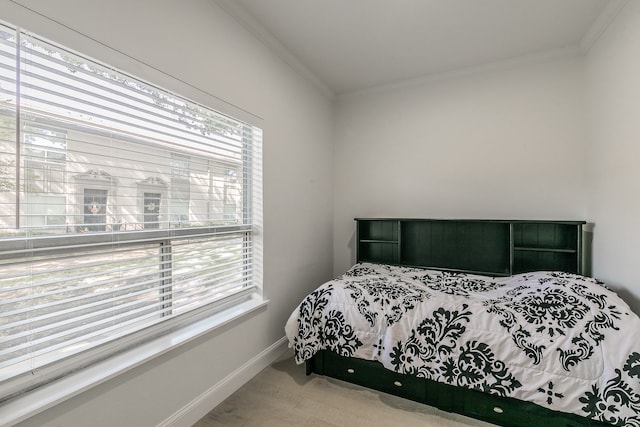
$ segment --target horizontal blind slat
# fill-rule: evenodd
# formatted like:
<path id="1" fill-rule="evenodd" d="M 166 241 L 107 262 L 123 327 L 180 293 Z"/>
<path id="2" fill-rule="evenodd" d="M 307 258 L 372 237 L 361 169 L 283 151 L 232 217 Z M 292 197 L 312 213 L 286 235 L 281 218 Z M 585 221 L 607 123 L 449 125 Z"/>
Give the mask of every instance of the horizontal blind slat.
<path id="1" fill-rule="evenodd" d="M 170 261 L 162 261 L 158 258 L 162 255 L 156 255 L 152 258 L 156 259 L 155 266 L 160 268 L 155 271 L 147 271 L 140 274 L 135 274 L 127 276 L 128 281 L 135 282 L 129 285 L 118 286 L 118 292 L 126 291 L 161 281 L 160 275 L 164 273 L 173 272 L 173 283 L 183 283 L 178 279 L 184 276 L 191 280 L 208 275 L 208 271 L 218 275 L 231 271 L 237 271 L 240 266 L 246 269 L 247 265 L 245 259 L 238 256 L 225 262 L 218 262 L 208 267 L 203 267 L 199 264 L 191 261 L 185 265 L 181 262 L 179 267 L 162 267 Z M 68 273 L 73 269 L 67 268 L 60 271 L 65 272 L 65 278 L 44 282 L 34 286 L 25 285 L 18 288 L 11 288 L 6 291 L 0 291 L 0 296 L 5 295 L 0 300 L 0 306 L 14 304 L 20 302 L 50 298 L 60 294 L 69 293 L 68 287 L 56 288 L 49 291 L 39 292 L 35 295 L 29 295 L 11 298 L 7 296 L 16 291 L 41 287 L 55 286 L 56 284 L 80 281 L 92 277 L 116 274 L 115 283 L 121 283 L 121 275 L 129 269 L 101 270 L 92 274 L 74 275 L 69 277 Z M 93 298 L 113 292 L 109 287 L 115 282 L 111 278 L 89 284 L 72 287 L 75 294 L 80 292 L 78 296 L 42 305 L 31 305 L 27 310 L 33 311 L 49 307 L 53 305 L 74 302 L 84 299 Z M 189 272 L 180 272 L 187 267 L 198 267 L 197 277 Z M 24 311 L 10 311 L 4 310 L 0 317 L 20 314 Z M 111 266 L 112 263 L 101 263 L 92 265 L 90 267 Z M 252 254 L 244 248 L 241 256 L 245 257 Z M 94 288 L 107 288 L 99 293 Z M 136 271 L 139 267 L 130 267 L 130 271 Z M 80 293 L 85 290 L 92 291 L 88 294 Z M 82 268 L 87 268 L 83 264 Z M 147 277 L 148 279 L 140 280 Z M 224 278 L 228 276 L 220 276 Z"/>
<path id="2" fill-rule="evenodd" d="M 24 356 L 17 357 L 9 362 L 0 363 L 0 382 L 11 376 L 16 375 L 8 369 L 14 366 L 13 372 L 24 372 L 33 369 L 33 364 L 29 363 L 25 366 L 22 365 L 32 359 L 36 359 L 41 358 L 49 354 L 49 358 L 39 364 L 43 365 L 64 357 L 64 355 L 54 355 L 56 351 L 65 346 L 59 345 Z M 222 296 L 211 303 L 219 303 L 248 295 L 255 291 L 255 286 L 249 286 L 229 295 Z M 112 336 L 106 336 L 99 340 L 93 340 L 89 347 L 94 348 L 114 340 Z M 143 327 L 146 328 L 165 321 L 167 319 L 163 318 L 150 321 L 146 318 L 147 322 Z M 98 333 L 88 336 L 79 338 L 73 341 L 73 345 L 83 339 L 95 337 Z M 116 326 L 105 330 L 106 333 L 111 332 L 119 327 Z"/>
<path id="3" fill-rule="evenodd" d="M 207 298 L 211 298 L 217 289 L 232 286 L 237 286 L 237 280 L 229 282 L 224 280 L 238 275 L 231 275 L 221 276 L 217 274 L 207 274 L 197 276 L 198 283 L 181 288 L 177 291 L 173 290 L 183 283 L 191 283 L 191 281 L 179 282 L 173 282 L 169 285 L 160 285 L 125 294 L 120 296 L 81 305 L 70 309 L 57 311 L 44 315 L 0 326 L 0 332 L 3 330 L 14 329 L 20 326 L 39 323 L 45 321 L 49 321 L 46 326 L 41 328 L 31 329 L 20 334 L 9 334 L 5 336 L 5 341 L 9 341 L 18 337 L 58 328 L 63 325 L 82 321 L 90 317 L 116 310 L 120 311 L 127 307 L 143 304 L 146 299 L 140 300 L 134 298 L 140 295 L 146 295 L 158 291 L 157 296 L 145 298 L 151 300 L 164 299 L 159 304 L 166 304 L 166 299 L 169 295 L 175 301 L 175 296 L 179 291 L 182 295 L 188 290 L 194 288 L 199 289 L 196 293 L 207 293 Z M 82 312 L 105 305 L 112 305 L 112 307 L 101 310 L 82 316 L 76 316 L 71 320 L 53 323 L 49 320 L 59 317 L 66 317 L 76 312 Z M 8 317 L 26 312 L 9 312 L 0 317 Z M 119 301 L 132 300 L 127 303 L 116 305 Z M 128 288 L 140 287 L 142 285 L 135 285 Z M 207 285 L 216 281 L 214 286 Z M 205 285 L 207 289 L 201 289 Z M 147 303 L 146 307 L 151 307 Z"/>
<path id="4" fill-rule="evenodd" d="M 115 90 L 119 96 L 125 96 L 129 102 L 139 102 L 144 101 L 153 106 L 157 106 L 157 104 L 150 104 L 146 98 L 149 98 L 149 92 L 157 91 L 157 89 L 147 85 L 143 88 L 141 83 L 137 82 L 135 85 L 131 85 L 132 81 L 128 80 L 126 76 L 119 77 L 114 79 L 113 75 L 120 74 L 113 70 L 106 70 L 102 72 L 98 70 L 90 71 L 85 68 L 48 56 L 34 49 L 27 49 L 30 55 L 38 57 L 51 64 L 56 64 L 60 67 L 65 68 L 70 70 L 77 80 L 88 79 L 92 81 L 95 87 L 101 87 L 113 91 L 116 84 L 119 87 Z M 162 98 L 163 103 L 172 107 L 173 113 L 185 108 L 185 103 L 178 103 L 177 99 L 170 96 Z M 228 125 L 229 121 L 236 122 L 236 120 L 226 116 L 226 121 L 220 119 L 223 115 L 217 114 L 206 117 L 207 120 L 214 120 L 221 125 Z M 36 39 L 32 39 L 35 44 L 46 45 L 46 42 Z M 199 110 L 200 113 L 208 114 L 203 110 Z M 111 77 L 104 77 L 108 73 Z M 96 83 L 96 81 L 102 82 L 102 84 Z M 140 95 L 142 89 L 144 95 Z M 189 119 L 194 119 L 190 115 Z"/>
<path id="5" fill-rule="evenodd" d="M 117 323 L 118 319 L 132 317 L 137 313 L 151 310 L 156 314 L 160 315 L 170 309 L 153 310 L 167 305 L 166 300 L 160 300 L 157 296 L 152 304 L 146 304 L 144 300 L 136 300 L 120 305 L 92 312 L 82 316 L 76 316 L 71 319 L 50 323 L 45 326 L 19 334 L 8 335 L 4 341 L 8 342 L 21 337 L 58 329 L 63 326 L 72 325 L 79 323 L 81 325 L 53 335 L 49 335 L 39 340 L 32 340 L 21 346 L 8 347 L 4 350 L 0 350 L 0 356 L 19 350 L 23 347 L 34 346 L 40 343 L 56 339 L 62 336 L 73 335 L 75 332 L 93 328 L 98 325 L 108 323 Z M 221 287 L 225 289 L 224 293 L 228 293 L 229 287 L 236 288 L 240 285 L 236 283 L 229 283 L 219 284 L 213 287 L 202 289 L 207 283 L 200 283 L 200 285 L 183 289 L 178 292 L 172 291 L 167 294 L 181 294 L 171 306 L 172 311 L 186 303 L 180 301 L 188 300 L 189 304 L 203 304 L 220 295 L 211 291 Z M 112 312 L 121 312 L 125 309 L 139 305 L 143 306 L 114 316 L 104 316 L 102 320 L 90 323 L 83 322 L 88 319 Z M 115 302 L 119 299 L 130 299 L 125 297 L 104 301 L 82 308 L 86 309 Z M 202 297 L 194 300 L 193 297 L 198 295 Z"/>

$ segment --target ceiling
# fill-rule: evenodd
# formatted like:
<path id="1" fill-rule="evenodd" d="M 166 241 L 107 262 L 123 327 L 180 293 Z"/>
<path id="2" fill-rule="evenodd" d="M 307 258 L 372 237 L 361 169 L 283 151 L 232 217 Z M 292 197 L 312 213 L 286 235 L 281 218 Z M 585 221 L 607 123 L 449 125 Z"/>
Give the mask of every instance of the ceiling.
<path id="1" fill-rule="evenodd" d="M 542 56 L 557 52 L 583 52 L 620 7 L 620 0 L 223 0 L 221 4 L 246 26 L 289 61 L 302 70 L 332 95 L 342 95 L 379 87 L 523 57 Z"/>

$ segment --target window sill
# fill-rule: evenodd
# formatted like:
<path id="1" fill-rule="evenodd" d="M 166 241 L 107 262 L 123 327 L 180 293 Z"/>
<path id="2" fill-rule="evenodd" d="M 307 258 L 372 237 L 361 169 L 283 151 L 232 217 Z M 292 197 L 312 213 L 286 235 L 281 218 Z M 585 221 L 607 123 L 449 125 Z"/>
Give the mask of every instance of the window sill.
<path id="1" fill-rule="evenodd" d="M 0 407 L 0 426 L 12 425 L 25 420 L 72 397 L 122 374 L 156 357 L 166 353 L 182 345 L 267 306 L 270 301 L 255 297 L 177 330 L 125 351 L 110 358 L 87 367 L 50 384 L 41 387 L 9 401 Z"/>

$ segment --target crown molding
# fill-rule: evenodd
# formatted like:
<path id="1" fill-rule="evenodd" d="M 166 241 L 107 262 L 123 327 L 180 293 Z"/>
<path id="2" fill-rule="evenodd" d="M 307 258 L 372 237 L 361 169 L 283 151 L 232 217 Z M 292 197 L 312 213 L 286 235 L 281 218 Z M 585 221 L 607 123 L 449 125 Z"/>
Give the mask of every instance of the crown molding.
<path id="1" fill-rule="evenodd" d="M 408 79 L 354 91 L 337 94 L 308 68 L 279 41 L 249 12 L 239 2 L 232 0 L 213 0 L 219 6 L 281 59 L 320 90 L 329 100 L 341 100 L 381 92 L 422 85 L 487 72 L 505 69 L 557 59 L 584 56 L 599 39 L 625 6 L 631 0 L 610 0 L 577 45 L 530 54 L 503 60 L 430 74 L 412 79 Z"/>
<path id="2" fill-rule="evenodd" d="M 587 54 L 604 33 L 609 26 L 615 19 L 630 0 L 609 0 L 608 4 L 606 5 L 601 13 L 582 38 L 579 45 L 580 49 L 583 54 Z"/>
<path id="3" fill-rule="evenodd" d="M 279 57 L 282 60 L 299 74 L 310 82 L 324 94 L 329 100 L 334 100 L 336 96 L 333 90 L 320 79 L 296 57 L 261 24 L 237 1 L 231 0 L 214 0 L 214 2 L 239 23 L 242 27 L 248 31 Z"/>
<path id="4" fill-rule="evenodd" d="M 526 65 L 529 65 L 567 58 L 574 58 L 583 56 L 579 46 L 576 45 L 558 49 L 554 49 L 536 53 L 516 57 L 463 68 L 458 68 L 438 73 L 429 74 L 416 78 L 403 80 L 389 84 L 379 85 L 356 91 L 344 93 L 337 96 L 337 100 L 342 100 L 402 89 L 421 86 L 429 84 L 452 80 L 474 75 L 511 69 Z"/>
<path id="5" fill-rule="evenodd" d="M 585 56 L 600 38 L 630 0 L 610 0 L 577 45 L 537 53 L 508 59 L 503 61 L 497 61 L 470 67 L 451 70 L 435 74 L 431 74 L 416 78 L 359 90 L 338 95 L 336 99 L 340 100 L 398 89 L 423 85 L 431 83 L 453 79 L 480 73 L 503 70 L 523 65 L 539 63 L 547 61 L 565 58 Z"/>

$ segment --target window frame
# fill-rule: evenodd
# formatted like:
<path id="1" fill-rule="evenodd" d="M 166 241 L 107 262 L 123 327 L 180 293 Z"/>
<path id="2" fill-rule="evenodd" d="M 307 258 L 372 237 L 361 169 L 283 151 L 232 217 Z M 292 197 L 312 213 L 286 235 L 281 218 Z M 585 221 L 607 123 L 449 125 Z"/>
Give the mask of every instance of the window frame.
<path id="1" fill-rule="evenodd" d="M 53 366 L 43 366 L 38 375 L 48 379 L 46 385 L 31 378 L 24 377 L 16 379 L 12 398 L 0 405 L 0 421 L 10 420 L 16 422 L 36 413 L 55 403 L 74 395 L 170 350 L 199 337 L 227 323 L 243 317 L 266 306 L 268 302 L 262 298 L 261 250 L 256 250 L 252 256 L 256 258 L 251 289 L 238 300 L 201 308 L 190 314 L 173 319 L 162 327 L 138 332 L 119 339 L 115 342 L 63 360 Z M 50 253 L 71 250 L 81 246 L 100 247 L 105 250 L 117 246 L 134 245 L 141 242 L 161 245 L 169 239 L 184 239 L 205 234 L 213 236 L 223 233 L 235 233 L 253 241 L 256 248 L 262 244 L 261 201 L 261 168 L 261 141 L 258 153 L 248 152 L 243 155 L 241 173 L 260 174 L 259 180 L 251 180 L 242 193 L 244 207 L 254 215 L 252 223 L 230 225 L 174 228 L 157 230 L 153 229 L 132 231 L 45 236 L 8 238 L 0 240 L 0 260 L 16 259 L 28 253 L 45 256 Z M 101 45 L 95 45 L 98 51 L 107 52 L 107 57 L 115 55 L 119 62 L 134 63 L 134 68 L 142 71 L 141 80 L 156 82 L 158 86 L 169 87 L 172 92 L 231 117 L 235 117 L 251 125 L 261 127 L 262 119 L 227 103 L 170 75 L 143 64 Z M 0 20 L 0 23 L 14 29 L 19 32 L 24 30 Z M 129 349 L 114 354 L 114 348 L 124 347 Z M 86 378 L 86 372 L 101 371 Z M 77 384 L 69 388 L 69 382 Z"/>

